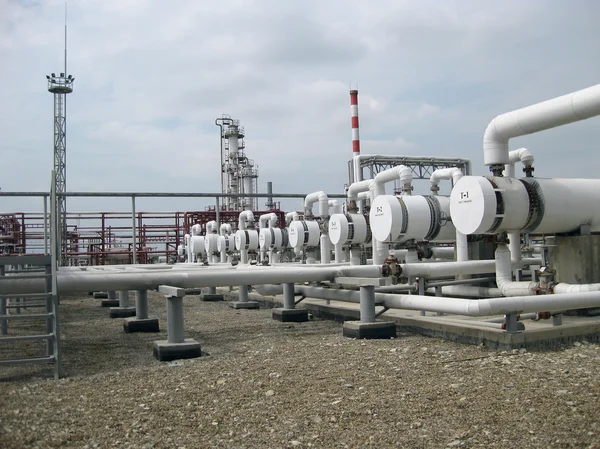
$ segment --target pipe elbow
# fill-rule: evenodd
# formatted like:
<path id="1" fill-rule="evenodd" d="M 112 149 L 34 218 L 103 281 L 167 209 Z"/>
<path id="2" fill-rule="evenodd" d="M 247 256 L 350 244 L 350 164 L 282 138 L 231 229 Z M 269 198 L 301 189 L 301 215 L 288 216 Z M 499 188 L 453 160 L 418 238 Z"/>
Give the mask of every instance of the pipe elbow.
<path id="1" fill-rule="evenodd" d="M 489 123 L 484 133 L 483 141 L 484 157 L 484 164 L 488 166 L 493 165 L 505 165 L 510 164 L 508 146 L 508 137 L 502 136 L 498 129 L 498 123 L 501 116 L 497 116 Z"/>
<path id="2" fill-rule="evenodd" d="M 534 161 L 534 157 L 532 153 L 528 149 L 524 148 L 520 148 L 509 153 L 509 156 L 511 163 L 519 162 L 523 163 L 523 165 L 527 167 L 531 167 Z"/>

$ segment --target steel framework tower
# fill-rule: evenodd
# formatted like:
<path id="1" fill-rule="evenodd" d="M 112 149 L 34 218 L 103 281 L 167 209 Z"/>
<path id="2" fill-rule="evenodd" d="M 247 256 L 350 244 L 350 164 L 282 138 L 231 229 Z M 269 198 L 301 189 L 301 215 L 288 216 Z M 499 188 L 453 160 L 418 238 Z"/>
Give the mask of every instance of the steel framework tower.
<path id="1" fill-rule="evenodd" d="M 58 258 L 63 266 L 66 261 L 67 238 L 66 207 L 66 200 L 64 196 L 60 196 L 60 194 L 66 192 L 66 95 L 72 92 L 74 79 L 71 75 L 67 75 L 67 36 L 66 13 L 66 4 L 65 7 L 65 33 L 64 37 L 65 41 L 64 56 L 64 72 L 57 76 L 53 73 L 46 75 L 48 86 L 48 91 L 54 94 L 54 147 L 53 168 L 55 175 L 55 183 L 54 181 L 55 192 L 59 195 L 57 198 L 56 210 L 58 227 L 56 247 Z"/>

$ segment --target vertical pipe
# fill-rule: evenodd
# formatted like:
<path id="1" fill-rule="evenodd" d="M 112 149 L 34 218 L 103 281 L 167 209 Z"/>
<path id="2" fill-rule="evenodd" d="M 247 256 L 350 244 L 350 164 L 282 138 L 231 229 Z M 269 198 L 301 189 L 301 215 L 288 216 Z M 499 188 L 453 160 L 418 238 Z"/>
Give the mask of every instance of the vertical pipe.
<path id="1" fill-rule="evenodd" d="M 274 206 L 272 194 L 273 193 L 272 186 L 272 182 L 268 180 L 267 185 L 267 194 L 268 194 L 266 206 L 268 211 L 269 210 L 273 210 Z"/>
<path id="2" fill-rule="evenodd" d="M 424 296 L 425 294 L 425 278 L 423 277 L 419 277 L 418 280 L 418 292 L 419 296 Z M 424 316 L 426 315 L 425 311 L 420 311 L 420 316 Z"/>
<path id="3" fill-rule="evenodd" d="M 295 295 L 294 297 L 295 289 L 295 285 L 292 283 L 283 283 L 283 309 L 295 309 Z"/>
<path id="4" fill-rule="evenodd" d="M 241 302 L 248 302 L 248 286 L 246 285 L 241 285 L 240 287 L 239 285 L 239 290 L 238 301 Z"/>
<path id="5" fill-rule="evenodd" d="M 49 254 L 48 241 L 48 218 L 47 203 L 48 199 L 46 195 L 43 198 L 44 230 L 44 254 L 47 255 Z"/>
<path id="6" fill-rule="evenodd" d="M 129 292 L 126 290 L 120 290 L 119 293 L 119 307 L 122 308 L 129 307 Z"/>
<path id="7" fill-rule="evenodd" d="M 374 286 L 360 286 L 360 321 L 363 323 L 372 323 L 376 321 L 375 315 L 375 293 Z"/>
<path id="8" fill-rule="evenodd" d="M 45 309 L 46 313 L 53 313 L 53 301 L 54 299 L 52 293 L 52 269 L 51 265 L 45 265 L 45 292 L 48 296 L 46 298 L 45 303 L 46 301 Z M 53 317 L 46 317 L 46 332 L 48 335 L 54 333 L 54 328 Z M 52 339 L 48 339 L 46 342 L 46 353 L 48 356 L 53 355 L 54 351 L 54 343 Z M 53 336 L 56 338 L 59 336 L 55 335 Z"/>
<path id="9" fill-rule="evenodd" d="M 0 318 L 0 335 L 4 336 L 7 335 L 7 318 Z M 0 300 L 0 315 L 7 315 L 7 298 L 3 297 Z M 5 266 L 0 264 L 0 278 L 5 277 Z"/>
<path id="10" fill-rule="evenodd" d="M 331 263 L 331 246 L 330 248 L 331 243 L 329 238 L 328 235 L 323 234 L 320 238 L 320 243 L 321 263 L 323 264 L 327 264 Z"/>
<path id="11" fill-rule="evenodd" d="M 132 241 L 133 239 L 132 254 L 133 264 L 137 264 L 137 240 L 136 217 L 136 210 L 135 195 L 132 195 Z"/>
<path id="12" fill-rule="evenodd" d="M 341 242 L 339 243 L 334 245 L 334 257 L 335 263 L 340 263 L 344 261 L 343 254 L 343 247 Z"/>
<path id="13" fill-rule="evenodd" d="M 112 299 L 112 300 L 116 299 L 116 292 L 114 291 L 109 291 L 111 290 L 107 291 L 107 297 L 108 299 Z"/>
<path id="14" fill-rule="evenodd" d="M 183 301 L 183 297 L 171 296 L 166 296 L 167 308 L 167 339 L 168 343 L 184 343 L 184 324 Z"/>
<path id="15" fill-rule="evenodd" d="M 217 197 L 215 197 L 215 205 L 216 216 L 215 218 L 217 230 L 218 228 L 219 230 L 221 225 L 220 220 L 220 199 L 217 195 Z"/>
<path id="16" fill-rule="evenodd" d="M 147 290 L 137 290 L 135 293 L 136 317 L 136 319 L 148 319 L 148 299 Z"/>

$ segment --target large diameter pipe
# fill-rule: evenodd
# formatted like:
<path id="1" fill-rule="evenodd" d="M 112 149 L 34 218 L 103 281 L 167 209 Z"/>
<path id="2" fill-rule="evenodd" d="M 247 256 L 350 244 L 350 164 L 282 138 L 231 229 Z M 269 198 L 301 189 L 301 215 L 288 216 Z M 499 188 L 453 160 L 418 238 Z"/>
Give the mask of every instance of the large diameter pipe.
<path id="1" fill-rule="evenodd" d="M 269 267 L 246 267 L 222 269 L 205 269 L 157 271 L 92 272 L 74 272 L 58 273 L 57 280 L 59 293 L 117 290 L 130 290 L 153 289 L 160 285 L 171 285 L 183 288 L 192 288 L 249 285 L 293 282 L 330 281 L 339 276 L 382 277 L 381 267 L 372 265 L 352 266 L 340 266 L 320 265 L 316 267 L 299 268 Z M 17 294 L 43 291 L 45 285 L 43 279 L 2 280 L 2 294 Z"/>
<path id="2" fill-rule="evenodd" d="M 483 140 L 484 162 L 486 166 L 505 165 L 510 163 L 508 147 L 510 139 L 516 137 L 533 133 L 596 116 L 600 114 L 600 84 L 588 88 L 497 116 L 491 121 L 485 131 Z"/>

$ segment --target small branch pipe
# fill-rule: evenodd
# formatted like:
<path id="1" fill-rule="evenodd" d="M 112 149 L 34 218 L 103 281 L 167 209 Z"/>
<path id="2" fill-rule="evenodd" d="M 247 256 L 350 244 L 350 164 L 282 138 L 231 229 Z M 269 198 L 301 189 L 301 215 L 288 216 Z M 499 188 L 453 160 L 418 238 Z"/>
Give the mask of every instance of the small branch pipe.
<path id="1" fill-rule="evenodd" d="M 496 281 L 497 286 L 500 290 L 503 296 L 514 296 L 535 295 L 535 290 L 540 285 L 535 282 L 517 282 L 512 280 L 512 267 L 510 251 L 505 243 L 499 243 L 495 253 Z"/>
<path id="2" fill-rule="evenodd" d="M 221 236 L 230 235 L 232 231 L 231 225 L 227 223 L 223 223 L 225 224 L 221 224 L 220 229 L 220 234 L 223 235 Z"/>
<path id="3" fill-rule="evenodd" d="M 403 186 L 403 193 L 407 192 L 410 193 L 412 180 L 413 178 L 411 169 L 403 165 L 399 165 L 380 172 L 376 175 L 371 184 L 370 189 L 372 193 L 372 197 L 374 197 L 385 194 L 385 183 L 397 180 L 400 180 Z"/>
<path id="4" fill-rule="evenodd" d="M 600 114 L 600 84 L 588 88 L 497 116 L 491 121 L 485 131 L 483 140 L 484 162 L 485 166 L 503 166 L 510 163 L 508 147 L 510 139 L 516 137 L 533 133 L 593 117 Z"/>
<path id="5" fill-rule="evenodd" d="M 329 202 L 328 197 L 326 193 L 322 191 L 318 191 L 310 194 L 305 197 L 304 206 L 305 217 L 313 217 L 313 204 L 318 201 L 319 205 L 319 215 L 323 221 L 329 217 Z"/>
<path id="6" fill-rule="evenodd" d="M 285 217 L 286 223 L 286 225 L 289 225 L 291 221 L 299 221 L 300 219 L 298 212 L 294 211 L 290 212 L 288 212 Z"/>
<path id="7" fill-rule="evenodd" d="M 327 234 L 322 234 L 320 237 L 320 255 L 322 264 L 327 264 L 331 263 L 331 242 Z"/>
<path id="8" fill-rule="evenodd" d="M 462 169 L 455 167 L 440 169 L 435 170 L 430 177 L 431 189 L 436 195 L 439 190 L 438 186 L 440 181 L 444 179 L 448 180 L 452 178 L 452 183 L 453 187 L 463 176 Z M 456 261 L 468 261 L 468 245 L 467 236 L 456 229 L 456 239 L 455 243 L 456 249 Z"/>
<path id="9" fill-rule="evenodd" d="M 362 181 L 356 182 L 350 185 L 347 192 L 347 197 L 349 201 L 355 200 L 354 201 L 358 200 L 358 194 L 361 192 L 366 192 L 370 190 L 370 185 L 373 180 L 364 180 Z"/>
<path id="10" fill-rule="evenodd" d="M 273 227 L 277 225 L 278 219 L 277 214 L 273 213 L 266 213 L 268 214 L 264 214 L 259 217 L 259 227 L 260 229 L 268 227 Z"/>
<path id="11" fill-rule="evenodd" d="M 505 167 L 505 176 L 510 177 L 515 177 L 515 163 L 520 161 L 526 168 L 530 168 L 533 164 L 534 160 L 532 153 L 527 149 L 522 147 L 516 150 L 509 151 L 509 163 Z"/>
<path id="12" fill-rule="evenodd" d="M 334 214 L 341 214 L 342 212 L 342 205 L 340 201 L 334 200 L 329 200 L 328 202 L 329 212 L 329 216 L 330 216 Z"/>
<path id="13" fill-rule="evenodd" d="M 430 177 L 430 183 L 433 187 L 437 187 L 441 180 L 448 180 L 452 179 L 452 184 L 454 185 L 464 175 L 461 169 L 457 167 L 449 167 L 451 168 L 438 169 L 434 171 Z M 437 192 L 437 189 L 432 189 L 432 191 Z"/>
<path id="14" fill-rule="evenodd" d="M 254 223 L 254 216 L 252 211 L 248 210 L 244 211 L 243 211 L 239 214 L 238 225 L 238 229 L 241 230 L 246 230 L 247 228 L 247 222 L 250 223 Z"/>

